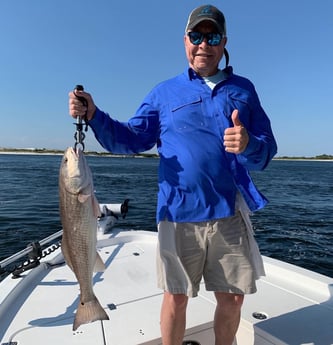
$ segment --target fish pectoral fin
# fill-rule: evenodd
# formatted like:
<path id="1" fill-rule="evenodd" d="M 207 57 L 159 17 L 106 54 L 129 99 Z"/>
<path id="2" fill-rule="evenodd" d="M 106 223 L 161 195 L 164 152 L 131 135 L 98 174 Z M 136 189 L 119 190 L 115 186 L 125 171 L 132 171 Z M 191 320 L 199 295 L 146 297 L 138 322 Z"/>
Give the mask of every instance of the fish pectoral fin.
<path id="1" fill-rule="evenodd" d="M 101 272 L 105 271 L 105 265 L 98 252 L 96 252 L 96 258 L 94 268 L 94 272 Z"/>
<path id="2" fill-rule="evenodd" d="M 91 199 L 91 194 L 84 194 L 80 193 L 78 196 L 78 201 L 81 203 L 85 203 L 90 197 Z"/>

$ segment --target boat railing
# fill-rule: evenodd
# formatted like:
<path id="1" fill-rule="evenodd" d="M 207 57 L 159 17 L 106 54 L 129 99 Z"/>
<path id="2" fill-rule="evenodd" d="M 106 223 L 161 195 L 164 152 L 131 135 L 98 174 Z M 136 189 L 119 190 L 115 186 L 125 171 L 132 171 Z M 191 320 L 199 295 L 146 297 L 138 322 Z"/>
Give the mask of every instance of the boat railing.
<path id="1" fill-rule="evenodd" d="M 0 281 L 2 275 L 6 273 L 12 273 L 14 278 L 20 276 L 20 274 L 27 270 L 35 267 L 39 264 L 39 260 L 49 254 L 56 249 L 60 247 L 60 242 L 56 245 L 48 248 L 49 251 L 44 251 L 43 253 L 42 247 L 54 241 L 58 238 L 62 236 L 63 230 L 61 230 L 39 241 L 33 242 L 29 244 L 26 248 L 16 253 L 11 256 L 0 261 Z M 129 199 L 125 199 L 122 203 L 116 204 L 100 204 L 101 208 L 106 210 L 111 213 L 107 213 L 103 216 L 107 217 L 112 215 L 118 219 L 118 215 L 125 219 L 128 212 L 128 208 Z M 10 265 L 17 262 L 21 259 L 28 255 L 29 260 L 17 266 L 13 269 L 7 270 L 5 268 Z"/>
<path id="2" fill-rule="evenodd" d="M 31 243 L 24 249 L 1 261 L 0 262 L 0 272 L 2 272 L 5 267 L 11 264 L 16 262 L 27 255 L 30 255 L 30 257 L 32 253 L 35 257 L 39 255 L 36 255 L 36 251 L 41 250 L 42 247 L 52 242 L 58 238 L 62 236 L 63 230 L 61 230 L 37 242 L 33 242 Z"/>

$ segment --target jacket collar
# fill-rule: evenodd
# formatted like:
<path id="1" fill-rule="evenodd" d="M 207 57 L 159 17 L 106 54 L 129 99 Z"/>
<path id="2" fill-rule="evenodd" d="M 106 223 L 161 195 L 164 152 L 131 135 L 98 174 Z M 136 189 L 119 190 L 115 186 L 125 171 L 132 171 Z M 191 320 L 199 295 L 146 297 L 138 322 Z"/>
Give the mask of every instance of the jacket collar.
<path id="1" fill-rule="evenodd" d="M 198 74 L 190 67 L 187 67 L 185 71 L 185 75 L 187 76 L 190 81 L 197 79 L 203 80 L 203 78 Z M 233 75 L 233 70 L 232 66 L 227 66 L 227 67 L 223 69 L 223 71 L 227 76 L 227 78 L 225 79 L 231 78 L 229 77 Z"/>

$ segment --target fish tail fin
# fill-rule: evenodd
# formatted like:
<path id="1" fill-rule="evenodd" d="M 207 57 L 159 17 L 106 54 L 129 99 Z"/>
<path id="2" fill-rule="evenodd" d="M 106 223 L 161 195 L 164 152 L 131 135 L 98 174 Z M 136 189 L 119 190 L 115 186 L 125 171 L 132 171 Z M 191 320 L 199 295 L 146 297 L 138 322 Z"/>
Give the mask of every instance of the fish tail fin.
<path id="1" fill-rule="evenodd" d="M 94 272 L 101 272 L 105 271 L 105 265 L 98 252 L 96 252 L 96 258 L 94 266 Z"/>
<path id="2" fill-rule="evenodd" d="M 75 331 L 80 325 L 88 323 L 99 320 L 109 320 L 109 318 L 107 314 L 103 308 L 100 304 L 96 297 L 92 300 L 84 303 L 80 302 L 77 311 L 73 325 L 73 331 Z"/>

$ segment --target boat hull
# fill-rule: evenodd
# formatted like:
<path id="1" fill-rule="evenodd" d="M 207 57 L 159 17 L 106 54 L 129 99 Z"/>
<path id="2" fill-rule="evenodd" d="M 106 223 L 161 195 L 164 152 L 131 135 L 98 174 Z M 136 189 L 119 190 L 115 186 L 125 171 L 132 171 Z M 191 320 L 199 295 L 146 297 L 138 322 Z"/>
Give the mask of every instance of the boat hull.
<path id="1" fill-rule="evenodd" d="M 108 344 L 123 345 L 146 344 L 161 344 L 159 315 L 163 294 L 156 286 L 155 259 L 157 236 L 156 232 L 140 231 L 122 231 L 114 229 L 110 234 L 99 234 L 97 245 L 98 251 L 106 266 L 105 272 L 96 273 L 93 278 L 94 290 L 110 318 L 106 321 L 97 321 L 90 324 L 80 326 L 78 330 L 72 332 L 72 325 L 79 296 L 79 287 L 74 275 L 64 262 L 60 249 L 42 259 L 39 266 L 22 274 L 18 279 L 6 278 L 0 284 L 0 344 L 46 344 Z M 333 344 L 333 279 L 264 256 L 264 262 L 267 275 L 258 281 L 258 290 L 256 294 L 246 296 L 242 312 L 242 318 L 236 342 L 243 345 L 262 344 Z M 190 300 L 187 312 L 186 340 L 197 341 L 200 345 L 214 344 L 213 321 L 215 302 L 213 293 L 205 291 L 203 282 L 200 287 L 199 296 Z"/>

